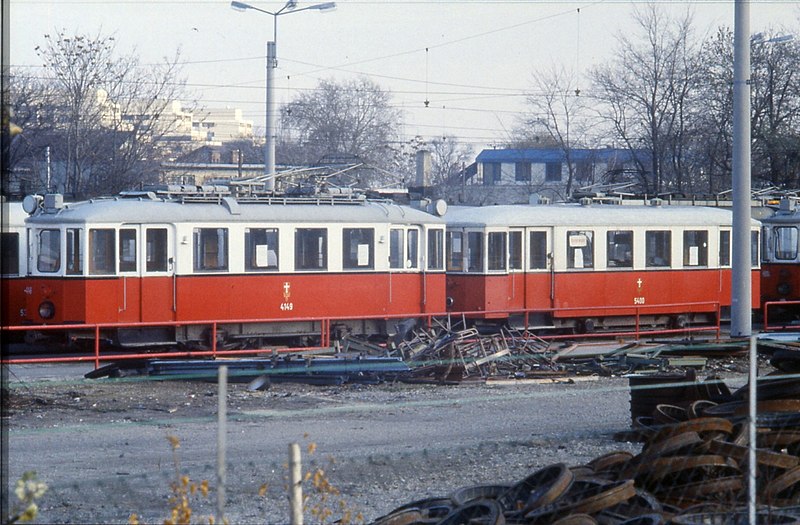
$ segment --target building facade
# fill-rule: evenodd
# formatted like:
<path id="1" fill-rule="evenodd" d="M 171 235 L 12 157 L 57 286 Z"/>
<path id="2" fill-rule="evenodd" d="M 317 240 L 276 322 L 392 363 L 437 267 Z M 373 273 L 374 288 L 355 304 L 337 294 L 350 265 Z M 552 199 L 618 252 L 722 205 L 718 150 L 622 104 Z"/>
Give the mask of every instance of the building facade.
<path id="1" fill-rule="evenodd" d="M 561 148 L 525 149 L 509 149 L 484 149 L 476 158 L 475 169 L 465 171 L 457 200 L 467 204 L 525 203 L 543 199 L 554 201 L 567 200 L 576 188 L 601 182 L 616 174 L 640 172 L 638 160 L 644 158 L 645 152 L 611 148 L 570 150 L 569 157 Z M 570 167 L 572 172 L 572 180 L 570 181 Z"/>

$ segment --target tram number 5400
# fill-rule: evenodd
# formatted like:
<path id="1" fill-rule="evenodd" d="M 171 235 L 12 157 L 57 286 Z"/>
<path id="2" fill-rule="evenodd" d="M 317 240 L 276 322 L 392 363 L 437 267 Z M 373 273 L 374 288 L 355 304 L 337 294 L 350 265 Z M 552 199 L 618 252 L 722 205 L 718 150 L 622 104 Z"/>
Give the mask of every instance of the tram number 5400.
<path id="1" fill-rule="evenodd" d="M 645 297 L 641 296 L 643 297 L 634 297 L 633 300 L 633 304 L 636 305 L 644 305 L 645 303 Z"/>

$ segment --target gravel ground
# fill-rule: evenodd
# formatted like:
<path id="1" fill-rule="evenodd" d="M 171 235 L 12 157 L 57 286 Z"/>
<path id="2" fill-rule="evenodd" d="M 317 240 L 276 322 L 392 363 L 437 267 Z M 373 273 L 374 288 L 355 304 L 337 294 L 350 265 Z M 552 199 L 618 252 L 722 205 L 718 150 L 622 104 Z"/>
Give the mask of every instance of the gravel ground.
<path id="1" fill-rule="evenodd" d="M 248 391 L 245 384 L 230 383 L 228 398 L 226 516 L 231 523 L 287 523 L 289 514 L 286 488 L 288 443 L 301 444 L 305 473 L 323 469 L 321 493 L 313 489 L 313 476 L 303 485 L 308 496 L 306 523 L 330 523 L 352 511 L 356 521 L 369 522 L 402 504 L 421 498 L 446 495 L 456 489 L 477 484 L 512 483 L 545 466 L 561 462 L 570 466 L 584 464 L 605 453 L 622 450 L 638 453 L 640 444 L 613 440 L 614 433 L 630 428 L 629 391 L 625 377 L 581 377 L 555 381 L 513 381 L 455 385 L 420 385 L 402 384 L 323 386 L 276 384 L 263 391 Z M 155 381 L 138 378 L 90 380 L 84 378 L 28 381 L 19 369 L 10 375 L 3 424 L 8 440 L 6 469 L 12 484 L 24 471 L 33 470 L 51 487 L 40 501 L 40 523 L 125 523 L 133 513 L 146 523 L 160 523 L 170 516 L 170 484 L 184 474 L 195 484 L 207 479 L 212 489 L 207 498 L 192 496 L 193 522 L 201 522 L 214 515 L 215 488 L 217 386 L 201 381 Z M 741 384 L 747 363 L 739 359 L 716 360 L 713 371 L 735 387 Z M 181 445 L 173 452 L 167 436 L 177 436 Z M 313 513 L 317 510 L 330 510 L 330 517 Z"/>

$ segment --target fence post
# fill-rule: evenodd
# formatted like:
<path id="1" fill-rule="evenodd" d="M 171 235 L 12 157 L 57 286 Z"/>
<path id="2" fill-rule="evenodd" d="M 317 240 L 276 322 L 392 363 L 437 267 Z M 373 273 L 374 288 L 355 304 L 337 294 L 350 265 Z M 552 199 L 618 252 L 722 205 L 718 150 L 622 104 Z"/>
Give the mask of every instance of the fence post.
<path id="1" fill-rule="evenodd" d="M 217 495 L 215 523 L 224 524 L 224 512 L 226 496 L 226 421 L 227 384 L 228 367 L 224 365 L 218 368 L 218 421 L 217 444 Z"/>
<path id="2" fill-rule="evenodd" d="M 756 451 L 757 445 L 757 391 L 758 369 L 758 359 L 756 337 L 751 335 L 749 339 L 748 410 L 748 452 L 747 489 L 748 515 L 749 519 L 748 523 L 755 524 L 756 520 L 757 488 L 756 484 L 757 466 L 758 468 Z"/>
<path id="3" fill-rule="evenodd" d="M 94 341 L 95 359 L 95 369 L 98 369 L 100 360 L 99 361 L 100 347 L 100 330 L 99 325 L 95 325 Z"/>
<path id="4" fill-rule="evenodd" d="M 303 525 L 303 513 L 302 509 L 303 503 L 302 486 L 301 459 L 299 443 L 290 443 L 289 448 L 290 489 L 291 521 L 291 525 Z"/>

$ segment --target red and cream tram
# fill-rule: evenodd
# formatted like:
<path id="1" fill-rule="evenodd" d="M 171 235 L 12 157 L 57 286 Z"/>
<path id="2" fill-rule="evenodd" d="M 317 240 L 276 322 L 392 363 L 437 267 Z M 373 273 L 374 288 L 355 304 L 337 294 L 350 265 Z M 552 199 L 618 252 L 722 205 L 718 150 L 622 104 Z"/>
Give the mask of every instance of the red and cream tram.
<path id="1" fill-rule="evenodd" d="M 26 247 L 27 239 L 24 220 L 27 216 L 20 202 L 2 202 L 2 231 L 0 241 L 0 295 L 2 302 L 0 309 L 0 322 L 5 326 L 20 324 L 26 316 L 25 290 L 30 285 L 27 281 L 27 251 Z"/>
<path id="2" fill-rule="evenodd" d="M 693 323 L 715 322 L 717 311 L 729 312 L 731 289 L 731 246 L 732 214 L 727 210 L 703 207 L 566 204 L 567 205 L 452 207 L 448 210 L 446 248 L 448 300 L 452 311 L 467 312 L 486 321 L 505 322 L 508 312 L 527 310 L 544 312 L 528 319 L 529 325 L 586 332 L 636 324 L 660 326 L 683 327 Z M 753 220 L 753 307 L 758 308 L 758 250 L 759 222 Z"/>
<path id="3" fill-rule="evenodd" d="M 762 220 L 763 230 L 763 250 L 761 274 L 761 293 L 764 302 L 800 302 L 800 212 L 794 199 L 781 199 L 779 208 L 774 215 Z M 800 305 L 792 303 L 784 305 L 769 305 L 768 315 L 778 321 L 796 323 L 800 320 Z"/>
<path id="4" fill-rule="evenodd" d="M 26 322 L 33 324 L 116 323 L 217 321 L 226 339 L 259 343 L 261 338 L 304 342 L 320 334 L 320 318 L 349 317 L 332 327 L 330 331 L 381 334 L 391 331 L 392 316 L 405 315 L 412 317 L 445 310 L 444 219 L 420 209 L 345 195 L 325 195 L 314 197 L 258 197 L 234 199 L 226 187 L 194 187 L 158 195 L 146 192 L 65 204 L 58 195 L 49 195 L 37 203 L 38 210 L 26 221 L 31 248 L 30 291 L 26 296 Z M 168 342 L 207 343 L 207 326 L 183 325 L 179 327 L 120 330 L 114 335 L 122 345 Z M 261 319 L 286 319 L 280 323 L 228 322 Z"/>

